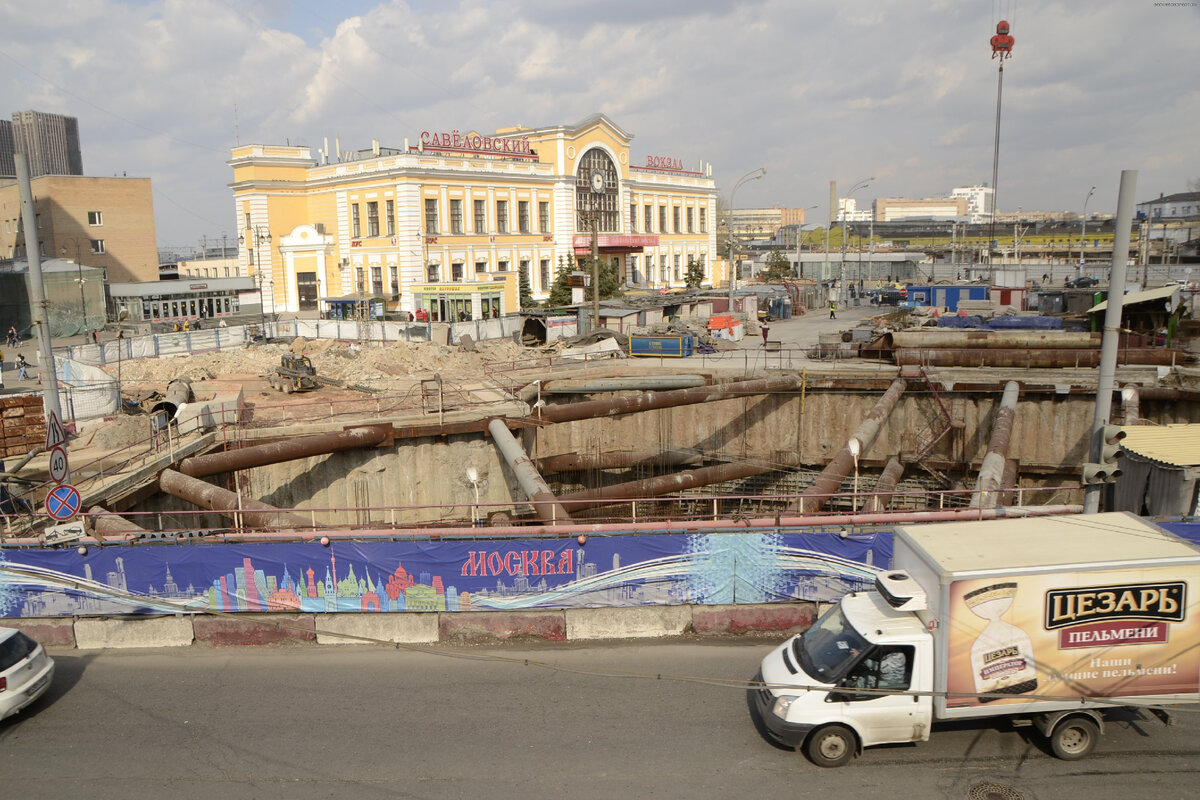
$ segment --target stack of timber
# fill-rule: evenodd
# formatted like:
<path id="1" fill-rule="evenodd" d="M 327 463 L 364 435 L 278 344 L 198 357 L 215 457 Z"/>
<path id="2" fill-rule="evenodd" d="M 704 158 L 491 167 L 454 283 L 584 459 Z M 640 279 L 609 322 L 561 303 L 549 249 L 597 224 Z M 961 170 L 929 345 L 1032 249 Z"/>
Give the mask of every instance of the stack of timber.
<path id="1" fill-rule="evenodd" d="M 46 424 L 42 396 L 35 394 L 25 394 L 0 397 L 0 454 L 4 457 L 24 454 L 44 447 L 46 440 Z"/>

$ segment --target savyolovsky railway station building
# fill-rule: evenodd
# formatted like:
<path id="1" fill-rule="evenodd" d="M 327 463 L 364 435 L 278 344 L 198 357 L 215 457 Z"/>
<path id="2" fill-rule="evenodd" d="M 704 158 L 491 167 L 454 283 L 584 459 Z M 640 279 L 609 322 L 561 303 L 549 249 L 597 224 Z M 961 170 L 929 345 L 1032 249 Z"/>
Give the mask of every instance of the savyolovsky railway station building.
<path id="1" fill-rule="evenodd" d="M 231 161 L 243 273 L 257 276 L 268 312 L 341 311 L 351 300 L 443 321 L 486 318 L 518 310 L 519 274 L 525 270 L 534 299 L 546 298 L 561 263 L 592 252 L 592 231 L 597 229 L 600 258 L 616 264 L 624 285 L 654 291 L 683 286 L 689 260 L 701 265 L 711 286 L 716 252 L 716 190 L 709 165 L 657 154 L 634 157 L 630 145 L 633 137 L 603 115 L 594 115 L 576 124 L 530 129 L 517 126 L 486 135 L 471 131 L 424 131 L 400 148 L 381 147 L 376 141 L 370 150 L 313 154 L 305 146 L 249 145 L 233 148 Z"/>

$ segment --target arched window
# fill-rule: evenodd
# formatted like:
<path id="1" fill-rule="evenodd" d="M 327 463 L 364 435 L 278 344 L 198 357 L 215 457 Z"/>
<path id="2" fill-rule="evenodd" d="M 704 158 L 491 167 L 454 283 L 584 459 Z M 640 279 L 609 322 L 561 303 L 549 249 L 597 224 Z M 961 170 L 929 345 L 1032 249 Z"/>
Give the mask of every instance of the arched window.
<path id="1" fill-rule="evenodd" d="M 617 232 L 619 228 L 619 176 L 613 161 L 602 148 L 594 148 L 584 153 L 580 160 L 576 181 L 576 229 L 583 234 L 591 230 L 593 217 L 598 221 L 598 230 L 602 232 Z"/>

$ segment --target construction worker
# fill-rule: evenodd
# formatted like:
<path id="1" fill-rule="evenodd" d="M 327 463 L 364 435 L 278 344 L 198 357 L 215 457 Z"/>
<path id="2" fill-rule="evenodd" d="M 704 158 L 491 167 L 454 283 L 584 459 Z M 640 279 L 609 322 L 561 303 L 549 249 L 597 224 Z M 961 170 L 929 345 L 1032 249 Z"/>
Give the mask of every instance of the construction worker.
<path id="1" fill-rule="evenodd" d="M 836 319 L 835 310 L 836 312 L 836 301 L 831 299 L 829 305 L 830 315 L 829 319 Z"/>

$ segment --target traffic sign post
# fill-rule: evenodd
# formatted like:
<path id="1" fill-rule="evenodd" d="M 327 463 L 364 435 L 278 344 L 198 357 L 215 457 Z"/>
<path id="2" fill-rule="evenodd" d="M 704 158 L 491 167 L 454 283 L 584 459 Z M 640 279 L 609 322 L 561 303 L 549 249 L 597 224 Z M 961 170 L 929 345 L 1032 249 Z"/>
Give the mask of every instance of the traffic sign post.
<path id="1" fill-rule="evenodd" d="M 50 449 L 66 442 L 67 434 L 57 414 L 53 411 L 48 411 L 47 428 L 46 449 Z"/>
<path id="2" fill-rule="evenodd" d="M 59 484 L 69 483 L 70 477 L 68 458 L 66 450 L 62 445 L 56 445 L 50 449 L 49 468 L 50 477 L 54 483 Z"/>
<path id="3" fill-rule="evenodd" d="M 52 489 L 47 496 L 45 502 L 45 511 L 52 518 L 60 522 L 70 520 L 79 513 L 81 506 L 81 498 L 77 489 L 69 484 L 62 484 Z"/>

